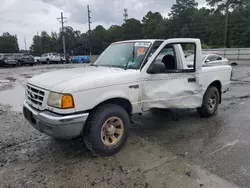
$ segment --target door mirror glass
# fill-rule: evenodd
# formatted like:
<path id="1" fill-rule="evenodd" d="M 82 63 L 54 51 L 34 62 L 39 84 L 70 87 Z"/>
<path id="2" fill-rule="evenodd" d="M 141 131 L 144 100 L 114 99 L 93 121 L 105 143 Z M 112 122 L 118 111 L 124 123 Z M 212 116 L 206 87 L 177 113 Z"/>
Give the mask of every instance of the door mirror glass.
<path id="1" fill-rule="evenodd" d="M 147 72 L 147 73 L 152 74 L 166 73 L 166 69 L 165 66 L 161 61 L 155 60 L 148 69 Z"/>

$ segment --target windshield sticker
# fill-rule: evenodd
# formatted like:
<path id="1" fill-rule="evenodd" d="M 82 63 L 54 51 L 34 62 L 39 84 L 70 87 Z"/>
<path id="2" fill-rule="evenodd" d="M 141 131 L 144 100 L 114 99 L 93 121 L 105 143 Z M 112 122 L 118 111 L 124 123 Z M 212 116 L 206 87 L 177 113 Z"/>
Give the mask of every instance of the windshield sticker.
<path id="1" fill-rule="evenodd" d="M 139 42 L 141 43 L 137 42 L 134 44 L 134 46 L 139 47 L 149 47 L 151 43 L 149 43 Z"/>
<path id="2" fill-rule="evenodd" d="M 138 48 L 137 50 L 137 54 L 142 54 L 144 52 L 144 48 Z"/>

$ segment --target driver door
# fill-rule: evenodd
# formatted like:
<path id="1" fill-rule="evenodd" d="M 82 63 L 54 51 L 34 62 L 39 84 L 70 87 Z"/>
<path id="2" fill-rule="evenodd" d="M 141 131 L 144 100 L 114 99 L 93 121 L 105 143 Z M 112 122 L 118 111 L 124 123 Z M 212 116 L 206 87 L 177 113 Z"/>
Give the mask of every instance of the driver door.
<path id="1" fill-rule="evenodd" d="M 144 72 L 144 78 L 142 90 L 142 110 L 145 111 L 152 108 L 193 108 L 200 107 L 202 103 L 202 87 L 199 83 L 198 78 L 198 74 L 201 69 L 201 51 L 200 42 L 196 39 L 187 39 L 184 41 L 178 41 L 178 39 L 171 39 L 165 41 L 154 54 L 149 60 L 142 72 Z M 184 51 L 192 50 L 195 56 L 194 61 L 194 65 L 192 69 L 186 67 Z"/>

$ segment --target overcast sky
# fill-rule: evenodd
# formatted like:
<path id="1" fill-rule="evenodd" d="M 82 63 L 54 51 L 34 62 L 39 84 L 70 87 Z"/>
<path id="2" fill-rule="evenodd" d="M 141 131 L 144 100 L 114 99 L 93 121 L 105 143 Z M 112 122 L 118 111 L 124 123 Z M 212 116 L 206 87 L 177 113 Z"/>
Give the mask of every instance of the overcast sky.
<path id="1" fill-rule="evenodd" d="M 121 24 L 123 21 L 123 9 L 127 7 L 129 18 L 133 17 L 141 20 L 144 15 L 150 10 L 154 12 L 159 11 L 163 16 L 167 16 L 170 11 L 171 7 L 175 2 L 175 0 L 0 0 L 0 34 L 7 32 L 17 35 L 20 49 L 25 49 L 24 38 L 25 36 L 27 44 L 27 49 L 29 48 L 32 42 L 32 37 L 42 30 L 49 32 L 53 31 L 58 32 L 61 25 L 60 24 L 57 19 L 62 11 L 67 18 L 67 23 L 64 25 L 68 25 L 83 32 L 87 32 L 87 4 L 90 5 L 92 21 L 92 28 L 100 24 L 107 28 L 113 24 Z M 199 3 L 199 7 L 207 5 L 206 4 L 205 0 L 197 0 Z"/>

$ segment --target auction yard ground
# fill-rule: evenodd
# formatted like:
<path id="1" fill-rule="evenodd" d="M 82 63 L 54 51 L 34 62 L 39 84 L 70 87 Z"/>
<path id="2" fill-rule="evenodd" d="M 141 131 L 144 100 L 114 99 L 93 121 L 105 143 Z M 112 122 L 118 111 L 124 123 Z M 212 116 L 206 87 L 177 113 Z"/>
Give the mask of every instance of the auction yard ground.
<path id="1" fill-rule="evenodd" d="M 167 110 L 153 110 L 141 116 L 132 117 L 136 124 L 131 126 L 131 131 L 128 142 L 123 150 L 113 157 L 94 157 L 84 146 L 81 138 L 67 141 L 58 141 L 40 133 L 27 123 L 22 114 L 22 104 L 24 96 L 24 89 L 27 79 L 39 73 L 65 68 L 81 67 L 83 65 L 74 65 L 54 65 L 14 68 L 0 68 L 0 187 L 102 187 L 106 188 L 113 187 L 136 187 L 173 188 L 218 187 L 222 188 L 239 187 L 250 187 L 250 115 L 250 66 L 242 66 L 234 67 L 234 73 L 231 91 L 224 95 L 217 115 L 208 119 L 203 119 L 199 117 L 195 110 L 179 110 L 179 121 L 173 121 L 171 112 Z"/>

